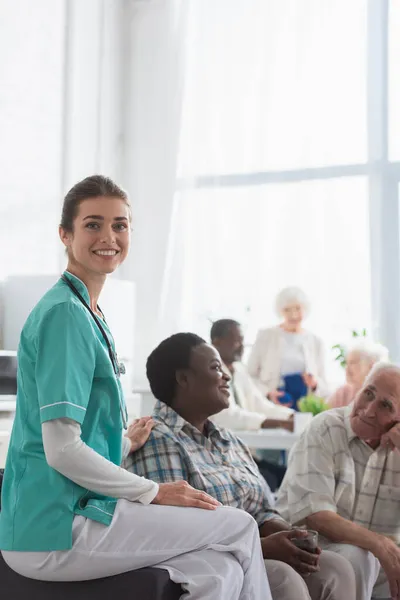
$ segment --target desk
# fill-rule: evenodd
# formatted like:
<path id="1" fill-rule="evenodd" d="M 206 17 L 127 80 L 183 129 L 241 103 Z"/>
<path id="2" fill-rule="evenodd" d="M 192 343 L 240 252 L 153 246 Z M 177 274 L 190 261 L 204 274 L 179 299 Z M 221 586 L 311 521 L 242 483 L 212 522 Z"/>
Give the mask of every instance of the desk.
<path id="1" fill-rule="evenodd" d="M 286 450 L 290 450 L 300 437 L 301 434 L 291 433 L 283 429 L 263 429 L 265 430 L 251 431 L 235 431 L 234 433 L 249 447 L 253 449 L 265 449 Z"/>
<path id="2" fill-rule="evenodd" d="M 0 413 L 5 412 L 10 412 L 14 413 L 16 409 L 16 396 L 14 395 L 6 395 L 0 394 Z"/>

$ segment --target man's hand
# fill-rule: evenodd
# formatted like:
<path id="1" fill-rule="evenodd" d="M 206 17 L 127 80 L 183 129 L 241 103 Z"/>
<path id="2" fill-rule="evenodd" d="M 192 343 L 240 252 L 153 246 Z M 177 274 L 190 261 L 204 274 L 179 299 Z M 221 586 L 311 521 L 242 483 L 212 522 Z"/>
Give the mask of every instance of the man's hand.
<path id="1" fill-rule="evenodd" d="M 307 530 L 290 530 L 288 531 L 282 531 L 270 535 L 261 539 L 263 554 L 264 559 L 270 559 L 279 560 L 288 564 L 293 567 L 296 571 L 305 576 L 315 572 L 319 570 L 319 556 L 322 551 L 318 547 L 315 554 L 306 551 L 296 547 L 292 541 L 295 538 L 307 537 Z"/>
<path id="2" fill-rule="evenodd" d="M 288 431 L 293 432 L 294 428 L 294 420 L 293 415 L 289 415 L 291 416 L 286 420 L 276 419 L 266 419 L 262 422 L 261 427 L 263 429 L 269 429 L 282 428 Z"/>
<path id="3" fill-rule="evenodd" d="M 396 423 L 396 424 L 392 426 L 390 430 L 381 437 L 381 446 L 386 447 L 392 450 L 396 449 L 400 451 L 400 423 Z"/>
<path id="4" fill-rule="evenodd" d="M 206 493 L 198 490 L 189 485 L 187 482 L 182 480 L 170 483 L 159 484 L 159 491 L 152 503 L 164 505 L 201 508 L 211 510 L 215 509 L 222 504 Z"/>
<path id="5" fill-rule="evenodd" d="M 400 549 L 394 542 L 382 536 L 377 550 L 375 554 L 387 576 L 392 600 L 400 600 Z"/>
<path id="6" fill-rule="evenodd" d="M 129 427 L 125 435 L 130 441 L 131 445 L 130 453 L 134 452 L 143 446 L 149 438 L 151 431 L 155 424 L 151 417 L 147 416 L 134 420 Z"/>

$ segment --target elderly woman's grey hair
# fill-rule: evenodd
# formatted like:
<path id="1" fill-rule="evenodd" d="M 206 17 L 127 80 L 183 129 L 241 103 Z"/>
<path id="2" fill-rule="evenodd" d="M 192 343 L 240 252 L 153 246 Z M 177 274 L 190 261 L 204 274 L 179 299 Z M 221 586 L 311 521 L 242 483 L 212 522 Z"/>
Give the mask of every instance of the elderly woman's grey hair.
<path id="1" fill-rule="evenodd" d="M 346 348 L 346 357 L 351 353 L 357 353 L 360 357 L 362 359 L 372 363 L 384 362 L 389 363 L 389 352 L 387 348 L 381 344 L 373 342 L 374 341 L 364 338 L 362 338 L 354 342 Z"/>
<path id="2" fill-rule="evenodd" d="M 377 362 L 373 367 L 367 376 L 364 383 L 364 387 L 369 384 L 370 384 L 372 379 L 378 375 L 385 372 L 399 378 L 400 380 L 400 367 L 392 363 L 386 362 Z"/>
<path id="3" fill-rule="evenodd" d="M 281 290 L 278 294 L 275 301 L 275 307 L 277 315 L 280 317 L 282 316 L 282 311 L 287 307 L 294 304 L 298 304 L 302 306 L 304 311 L 304 316 L 307 317 L 310 311 L 310 304 L 309 300 L 307 296 L 300 288 L 293 286 L 287 287 Z"/>

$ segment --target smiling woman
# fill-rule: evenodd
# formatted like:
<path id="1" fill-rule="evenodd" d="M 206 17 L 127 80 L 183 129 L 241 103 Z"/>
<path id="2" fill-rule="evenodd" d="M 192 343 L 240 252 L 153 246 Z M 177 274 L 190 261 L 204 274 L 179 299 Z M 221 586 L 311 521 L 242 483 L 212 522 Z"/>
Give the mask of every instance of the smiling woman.
<path id="1" fill-rule="evenodd" d="M 221 507 L 215 499 L 183 482 L 158 484 L 120 468 L 121 460 L 143 444 L 153 425 L 151 418 L 143 424 L 142 438 L 135 438 L 135 428 L 129 428 L 127 436 L 122 437 L 126 422 L 126 411 L 120 379 L 121 366 L 118 362 L 113 337 L 97 302 L 107 277 L 123 262 L 129 250 L 131 213 L 126 193 L 107 177 L 92 176 L 76 184 L 66 195 L 59 233 L 68 255 L 68 266 L 61 278 L 35 306 L 23 328 L 18 355 L 17 410 L 9 446 L 2 493 L 2 509 L 0 513 L 0 547 L 4 560 L 16 572 L 29 578 L 53 581 L 77 581 L 115 575 L 154 564 L 169 571 L 172 580 L 180 584 L 188 599 L 229 597 L 233 600 L 271 600 L 256 523 L 241 511 L 233 512 Z M 219 365 L 217 352 L 198 365 L 208 372 L 203 382 L 213 389 L 213 400 L 226 403 L 228 394 Z M 182 506 L 208 510 L 182 511 Z"/>
<path id="2" fill-rule="evenodd" d="M 119 187 L 110 179 L 100 176 L 94 176 L 73 187 L 68 193 L 65 199 L 60 227 L 60 237 L 67 249 L 68 259 L 67 271 L 85 281 L 84 273 L 90 273 L 100 281 L 104 281 L 104 277 L 115 270 L 125 259 L 129 251 L 131 231 L 130 227 L 131 217 L 131 209 L 126 192 Z M 97 299 L 91 308 L 97 313 Z"/>

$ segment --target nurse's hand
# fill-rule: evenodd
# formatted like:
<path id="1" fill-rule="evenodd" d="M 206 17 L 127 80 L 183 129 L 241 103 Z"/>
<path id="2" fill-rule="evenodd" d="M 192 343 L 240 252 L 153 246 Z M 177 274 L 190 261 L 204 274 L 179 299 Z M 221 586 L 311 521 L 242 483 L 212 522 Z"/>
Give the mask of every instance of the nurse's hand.
<path id="1" fill-rule="evenodd" d="M 193 507 L 213 510 L 222 504 L 204 492 L 198 490 L 189 485 L 186 481 L 176 481 L 178 482 L 159 484 L 159 491 L 152 503 L 155 504 L 177 506 Z"/>
<path id="2" fill-rule="evenodd" d="M 155 424 L 151 417 L 147 416 L 134 420 L 128 428 L 127 433 L 124 435 L 130 440 L 131 446 L 130 453 L 134 452 L 143 446 L 149 438 L 151 431 Z"/>

